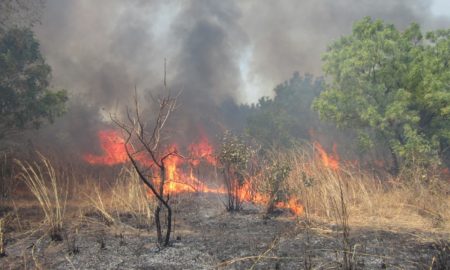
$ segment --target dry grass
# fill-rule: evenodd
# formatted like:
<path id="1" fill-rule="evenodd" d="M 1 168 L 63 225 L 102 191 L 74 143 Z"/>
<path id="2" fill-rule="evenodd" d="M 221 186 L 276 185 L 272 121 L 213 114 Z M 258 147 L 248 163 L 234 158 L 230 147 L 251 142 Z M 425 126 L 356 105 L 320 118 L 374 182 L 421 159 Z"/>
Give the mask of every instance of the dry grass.
<path id="1" fill-rule="evenodd" d="M 440 187 L 428 184 L 424 181 L 412 181 L 405 179 L 403 175 L 386 179 L 381 179 L 363 172 L 356 168 L 348 166 L 342 166 L 338 171 L 325 167 L 321 161 L 303 150 L 298 149 L 286 154 L 284 158 L 290 162 L 292 169 L 288 181 L 289 188 L 299 195 L 300 200 L 305 204 L 306 214 L 327 221 L 333 221 L 336 208 L 336 202 L 340 202 L 341 190 L 345 197 L 349 215 L 349 222 L 354 226 L 362 226 L 416 229 L 450 231 L 450 197 L 448 192 L 449 188 L 448 183 L 442 180 L 434 181 L 439 183 Z"/>
<path id="2" fill-rule="evenodd" d="M 0 257 L 4 256 L 6 255 L 4 247 L 5 241 L 4 232 L 4 228 L 6 221 L 7 216 L 5 217 L 0 218 Z"/>
<path id="3" fill-rule="evenodd" d="M 130 216 L 138 227 L 149 228 L 153 222 L 153 213 L 155 205 L 154 199 L 147 194 L 147 190 L 140 180 L 135 170 L 124 167 L 118 176 L 110 186 L 100 191 L 100 187 L 94 187 L 93 191 L 89 192 L 84 192 L 88 199 L 92 208 L 94 208 L 104 219 L 108 225 L 120 223 L 122 215 Z"/>
<path id="4" fill-rule="evenodd" d="M 23 180 L 34 196 L 38 201 L 40 207 L 44 213 L 44 224 L 48 226 L 50 234 L 53 240 L 62 240 L 61 232 L 64 225 L 65 212 L 67 200 L 67 185 L 64 185 L 62 179 L 58 179 L 57 173 L 49 160 L 39 153 L 40 161 L 31 163 L 28 162 L 16 161 L 21 171 L 18 175 L 19 178 Z"/>
<path id="5" fill-rule="evenodd" d="M 450 221 L 448 187 L 444 181 L 424 181 L 424 175 L 413 172 L 408 174 L 409 180 L 404 174 L 398 177 L 381 179 L 352 167 L 344 166 L 339 170 L 329 169 L 308 150 L 296 149 L 288 153 L 277 153 L 273 158 L 284 164 L 289 164 L 291 171 L 281 190 L 286 189 L 290 196 L 295 195 L 305 207 L 305 216 L 297 220 L 306 223 L 306 235 L 313 231 L 314 219 L 336 224 L 337 240 L 341 249 L 335 252 L 342 255 L 339 259 L 347 269 L 352 269 L 356 262 L 356 255 L 361 256 L 356 244 L 351 242 L 356 240 L 349 236 L 350 227 L 360 226 L 388 230 L 398 230 L 405 229 L 442 232 L 450 232 Z M 147 190 L 134 170 L 126 167 L 114 178 L 110 182 L 105 184 L 106 178 L 101 176 L 101 181 L 90 180 L 79 182 L 73 181 L 72 194 L 68 198 L 66 180 L 60 172 L 56 171 L 49 160 L 42 156 L 39 163 L 16 162 L 21 170 L 20 175 L 39 203 L 45 216 L 45 224 L 49 225 L 50 231 L 61 231 L 65 223 L 66 208 L 71 209 L 71 206 L 80 211 L 84 222 L 85 212 L 96 213 L 91 220 L 98 221 L 99 215 L 103 224 L 114 225 L 110 229 L 137 228 L 150 228 L 153 223 L 153 214 L 155 207 L 155 199 L 147 194 Z M 258 260 L 279 260 L 300 259 L 304 260 L 304 269 L 312 269 L 314 264 L 312 255 L 314 250 L 309 250 L 307 242 L 303 257 L 271 257 L 263 252 L 261 255 L 242 258 L 255 260 L 255 265 Z M 72 227 L 66 226 L 67 251 L 72 255 L 80 252 L 77 244 L 78 230 L 73 228 L 74 234 L 68 235 Z M 441 261 L 446 261 L 448 246 L 446 242 L 441 249 L 430 264 L 438 265 Z M 35 247 L 32 248 L 32 258 L 36 265 L 40 264 L 34 255 Z M 99 235 L 98 242 L 102 248 L 104 244 L 103 235 Z M 1 253 L 2 233 L 0 220 L 0 255 Z M 270 191 L 269 183 L 265 183 L 265 190 Z M 24 265 L 28 264 L 24 255 Z M 411 176 L 417 175 L 417 179 L 412 179 Z"/>

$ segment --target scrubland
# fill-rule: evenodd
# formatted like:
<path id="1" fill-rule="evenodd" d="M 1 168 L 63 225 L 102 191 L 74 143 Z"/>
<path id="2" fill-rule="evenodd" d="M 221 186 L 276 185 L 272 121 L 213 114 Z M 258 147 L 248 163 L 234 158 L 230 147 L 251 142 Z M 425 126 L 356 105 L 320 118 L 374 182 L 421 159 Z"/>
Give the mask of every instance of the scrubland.
<path id="1" fill-rule="evenodd" d="M 297 212 L 288 207 L 276 207 L 269 212 L 267 203 L 257 199 L 269 192 L 272 181 L 264 167 L 247 180 L 251 185 L 246 187 L 248 193 L 240 211 L 228 212 L 225 207 L 226 195 L 222 193 L 194 191 L 173 192 L 170 199 L 174 210 L 174 225 L 170 247 L 160 247 L 155 241 L 153 213 L 157 202 L 141 182 L 133 168 L 128 165 L 108 167 L 97 167 L 94 173 L 39 155 L 35 161 L 12 161 L 13 174 L 4 173 L 3 179 L 9 182 L 10 189 L 0 208 L 1 269 L 448 269 L 450 261 L 449 243 L 450 229 L 450 176 L 438 171 L 408 169 L 393 177 L 380 169 L 373 171 L 343 162 L 332 168 L 310 151 L 299 148 L 272 156 L 278 163 L 289 164 L 289 174 L 276 191 L 287 195 L 302 210 Z M 223 180 L 219 168 L 211 168 L 216 172 L 211 177 L 209 184 L 220 186 Z"/>

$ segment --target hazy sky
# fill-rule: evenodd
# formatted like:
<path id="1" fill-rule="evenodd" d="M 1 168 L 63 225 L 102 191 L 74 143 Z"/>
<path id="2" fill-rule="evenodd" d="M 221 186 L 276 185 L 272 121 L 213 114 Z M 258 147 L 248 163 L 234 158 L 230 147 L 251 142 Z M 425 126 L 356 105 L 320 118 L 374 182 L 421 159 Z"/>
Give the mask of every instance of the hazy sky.
<path id="1" fill-rule="evenodd" d="M 169 77 L 174 86 L 184 88 L 189 93 L 207 102 L 219 103 L 230 98 L 240 102 L 253 102 L 263 95 L 270 95 L 274 86 L 289 78 L 294 71 L 320 75 L 321 65 L 320 57 L 328 43 L 342 35 L 350 33 L 353 22 L 367 15 L 394 23 L 402 28 L 416 20 L 426 29 L 449 26 L 449 20 L 435 15 L 450 14 L 450 0 L 435 0 L 433 7 L 430 0 L 348 0 L 206 1 L 202 0 L 190 1 L 148 1 L 134 0 L 128 1 L 106 0 L 48 0 L 42 24 L 37 30 L 44 53 L 53 68 L 54 81 L 56 86 L 87 95 L 89 99 L 102 106 L 110 107 L 125 99 L 136 85 L 140 88 L 153 88 L 161 81 L 164 58 L 168 57 Z"/>
<path id="2" fill-rule="evenodd" d="M 434 2 L 432 5 L 432 12 L 437 15 L 445 16 L 450 17 L 450 0 L 434 0 Z"/>

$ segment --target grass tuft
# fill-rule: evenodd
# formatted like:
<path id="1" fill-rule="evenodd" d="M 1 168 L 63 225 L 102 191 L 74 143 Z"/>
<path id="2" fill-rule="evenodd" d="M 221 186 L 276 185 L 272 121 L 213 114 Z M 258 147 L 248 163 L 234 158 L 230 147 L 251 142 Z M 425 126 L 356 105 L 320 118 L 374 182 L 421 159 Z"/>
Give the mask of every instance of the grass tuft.
<path id="1" fill-rule="evenodd" d="M 48 226 L 49 232 L 52 240 L 58 241 L 62 240 L 62 232 L 64 224 L 65 209 L 67 201 L 67 190 L 58 178 L 55 170 L 51 163 L 47 158 L 40 154 L 39 153 L 40 162 L 29 163 L 29 162 L 16 161 L 21 171 L 18 176 L 19 178 L 23 180 L 34 196 L 38 201 L 40 207 L 44 213 L 44 224 Z"/>

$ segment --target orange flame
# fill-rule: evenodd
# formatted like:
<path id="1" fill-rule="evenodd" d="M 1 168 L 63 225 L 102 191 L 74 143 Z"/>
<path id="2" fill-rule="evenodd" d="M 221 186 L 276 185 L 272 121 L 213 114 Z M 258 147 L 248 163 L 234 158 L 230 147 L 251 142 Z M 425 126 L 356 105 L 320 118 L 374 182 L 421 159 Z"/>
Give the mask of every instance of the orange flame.
<path id="1" fill-rule="evenodd" d="M 185 178 L 178 168 L 180 164 L 182 164 L 183 160 L 180 156 L 176 155 L 170 155 L 164 162 L 166 172 L 166 176 L 165 191 L 168 193 L 174 193 L 191 192 L 195 191 L 194 187 L 188 183 L 183 181 L 184 177 Z M 171 149 L 176 149 L 176 147 L 172 145 Z"/>
<path id="2" fill-rule="evenodd" d="M 269 196 L 255 191 L 251 184 L 251 181 L 246 181 L 242 186 L 239 191 L 239 197 L 241 201 L 245 201 L 260 204 L 268 204 L 270 200 Z M 293 197 L 290 197 L 287 202 L 279 202 L 275 205 L 277 208 L 290 210 L 294 215 L 299 216 L 303 214 L 304 208 L 297 198 Z"/>
<path id="3" fill-rule="evenodd" d="M 287 203 L 283 202 L 280 202 L 275 205 L 279 208 L 285 208 L 290 210 L 293 214 L 297 216 L 301 215 L 304 211 L 304 206 L 300 203 L 299 203 L 297 199 L 293 197 L 291 197 L 288 201 Z"/>
<path id="4" fill-rule="evenodd" d="M 95 165 L 105 165 L 110 166 L 127 163 L 129 161 L 125 146 L 125 140 L 120 133 L 114 130 L 103 130 L 99 131 L 97 135 L 99 139 L 102 151 L 102 155 L 87 154 L 83 155 L 83 159 L 90 164 Z M 137 160 L 144 165 L 149 166 L 153 163 L 143 152 L 135 155 L 136 160 Z"/>
<path id="5" fill-rule="evenodd" d="M 100 165 L 107 165 L 111 166 L 113 165 L 122 164 L 128 161 L 128 157 L 125 148 L 125 141 L 117 131 L 111 130 L 104 130 L 97 133 L 100 143 L 101 148 L 103 153 L 100 155 L 87 154 L 82 157 L 87 162 L 91 164 Z"/>
<path id="6" fill-rule="evenodd" d="M 169 156 L 164 160 L 165 174 L 166 179 L 164 189 L 166 194 L 174 194 L 186 192 L 197 192 L 223 194 L 228 194 L 225 187 L 211 188 L 193 174 L 193 167 L 196 167 L 203 161 L 212 166 L 217 166 L 217 160 L 214 155 L 214 149 L 205 136 L 202 136 L 198 143 L 191 144 L 188 148 L 191 158 L 189 159 L 190 169 L 189 173 L 184 173 L 182 169 L 187 160 L 175 154 Z M 82 158 L 90 164 L 97 165 L 106 165 L 111 166 L 128 162 L 128 157 L 125 148 L 125 141 L 118 131 L 110 130 L 105 130 L 97 132 L 102 150 L 102 155 L 85 154 Z M 242 186 L 239 191 L 239 199 L 242 201 L 251 202 L 259 204 L 267 204 L 270 198 L 266 195 L 256 192 L 251 183 L 254 182 L 249 179 Z M 278 203 L 276 207 L 288 209 L 295 215 L 301 215 L 303 212 L 303 206 L 297 199 L 292 197 L 285 203 Z M 136 159 L 145 166 L 149 166 L 151 163 L 149 158 L 142 154 L 138 154 Z M 153 178 L 154 183 L 157 185 L 161 180 L 160 176 Z M 172 152 L 176 152 L 176 145 L 173 145 L 168 148 Z M 147 194 L 152 197 L 152 192 L 148 189 Z M 155 175 L 159 175 L 159 171 L 155 171 Z"/>
<path id="7" fill-rule="evenodd" d="M 194 166 L 198 166 L 202 160 L 206 161 L 207 163 L 212 165 L 215 166 L 217 165 L 217 161 L 214 155 L 214 149 L 212 145 L 210 143 L 207 137 L 203 136 L 202 136 L 199 142 L 189 145 L 188 149 L 190 153 L 191 157 L 191 164 Z"/>
<path id="8" fill-rule="evenodd" d="M 331 169 L 335 170 L 339 170 L 339 157 L 337 153 L 337 145 L 333 143 L 333 155 L 329 154 L 325 151 L 323 147 L 320 143 L 316 141 L 316 142 L 313 143 L 313 145 L 317 151 L 320 158 L 324 166 Z"/>

